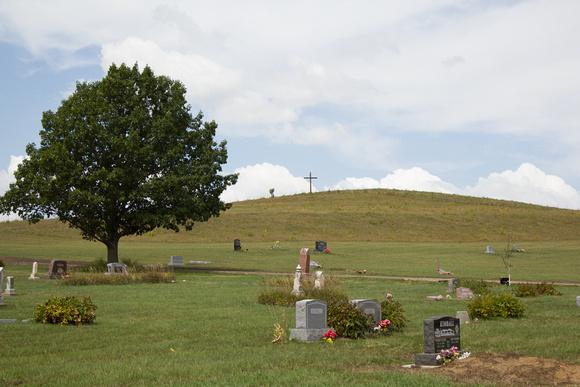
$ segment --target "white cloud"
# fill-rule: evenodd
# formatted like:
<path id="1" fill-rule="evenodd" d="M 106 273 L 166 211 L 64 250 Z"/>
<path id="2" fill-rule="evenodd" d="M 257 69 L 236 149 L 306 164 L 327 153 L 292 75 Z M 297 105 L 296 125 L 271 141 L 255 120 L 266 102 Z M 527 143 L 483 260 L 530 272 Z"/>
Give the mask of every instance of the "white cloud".
<path id="1" fill-rule="evenodd" d="M 4 194 L 8 190 L 11 183 L 15 182 L 14 174 L 20 163 L 24 160 L 24 156 L 18 156 L 10 155 L 10 162 L 8 168 L 5 170 L 0 170 L 0 196 Z M 8 216 L 0 213 L 0 221 L 13 220 L 19 218 L 14 214 Z"/>
<path id="2" fill-rule="evenodd" d="M 282 166 L 265 163 L 238 168 L 233 173 L 239 173 L 238 182 L 233 186 L 229 186 L 220 197 L 224 202 L 232 202 L 262 198 L 271 196 L 269 192 L 273 187 L 275 196 L 290 195 L 300 193 L 309 192 L 310 186 L 307 180 L 301 177 L 296 177 L 291 174 L 288 169 Z M 313 193 L 317 190 L 313 187 Z"/>
<path id="3" fill-rule="evenodd" d="M 465 193 L 471 196 L 489 197 L 555 207 L 574 209 L 580 209 L 580 193 L 568 184 L 560 177 L 553 175 L 548 175 L 530 163 L 524 163 L 515 171 L 508 170 L 501 173 L 492 173 L 486 178 L 480 178 L 475 186 L 466 188 Z"/>

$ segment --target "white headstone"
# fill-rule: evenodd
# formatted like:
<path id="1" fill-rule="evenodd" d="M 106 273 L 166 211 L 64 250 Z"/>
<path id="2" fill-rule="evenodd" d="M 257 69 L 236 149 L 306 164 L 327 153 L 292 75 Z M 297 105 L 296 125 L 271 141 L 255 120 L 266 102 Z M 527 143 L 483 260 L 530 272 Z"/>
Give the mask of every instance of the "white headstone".
<path id="1" fill-rule="evenodd" d="M 294 295 L 298 296 L 302 296 L 305 294 L 304 293 L 302 285 L 302 270 L 300 265 L 297 265 L 295 274 L 294 281 L 293 289 L 291 293 Z"/>
<path id="2" fill-rule="evenodd" d="M 576 304 L 579 308 L 580 306 L 580 297 L 579 295 L 576 299 Z"/>
<path id="3" fill-rule="evenodd" d="M 37 272 L 38 268 L 38 266 L 37 262 L 34 262 L 33 264 L 31 276 L 30 274 L 29 279 L 30 279 L 34 280 L 39 279 Z"/>
<path id="4" fill-rule="evenodd" d="M 494 251 L 493 246 L 487 246 L 486 254 L 487 253 L 494 253 Z"/>
<path id="5" fill-rule="evenodd" d="M 4 295 L 16 295 L 16 293 L 14 287 L 14 277 L 12 276 L 8 276 L 7 278 L 6 285 L 6 289 L 4 293 Z"/>
<path id="6" fill-rule="evenodd" d="M 299 341 L 303 341 L 308 342 L 321 340 L 328 331 L 334 331 L 334 328 L 327 328 L 327 303 L 321 300 L 309 299 L 296 302 L 296 329 L 292 329 L 290 335 L 290 339 L 295 339 Z"/>
<path id="7" fill-rule="evenodd" d="M 318 289 L 323 289 L 324 287 L 324 281 L 325 279 L 323 271 L 316 271 L 315 274 L 315 288 Z"/>

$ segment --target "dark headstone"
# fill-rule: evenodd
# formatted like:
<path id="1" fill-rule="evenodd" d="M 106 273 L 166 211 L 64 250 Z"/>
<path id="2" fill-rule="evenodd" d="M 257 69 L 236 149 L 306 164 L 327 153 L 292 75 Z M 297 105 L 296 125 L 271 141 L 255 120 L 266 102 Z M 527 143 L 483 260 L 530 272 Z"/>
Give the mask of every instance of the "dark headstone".
<path id="1" fill-rule="evenodd" d="M 501 277 L 500 280 L 500 284 L 503 285 L 509 285 L 509 277 Z"/>
<path id="2" fill-rule="evenodd" d="M 424 320 L 424 353 L 440 353 L 441 350 L 447 350 L 454 346 L 460 350 L 460 319 L 449 316 L 435 316 Z"/>
<path id="3" fill-rule="evenodd" d="M 67 262 L 63 260 L 51 260 L 49 264 L 48 274 L 43 276 L 43 278 L 48 279 L 60 279 L 67 275 Z"/>
<path id="4" fill-rule="evenodd" d="M 241 243 L 240 239 L 234 239 L 234 251 L 241 251 Z"/>
<path id="5" fill-rule="evenodd" d="M 315 252 L 324 252 L 327 248 L 327 243 L 323 241 L 316 241 L 315 244 Z"/>

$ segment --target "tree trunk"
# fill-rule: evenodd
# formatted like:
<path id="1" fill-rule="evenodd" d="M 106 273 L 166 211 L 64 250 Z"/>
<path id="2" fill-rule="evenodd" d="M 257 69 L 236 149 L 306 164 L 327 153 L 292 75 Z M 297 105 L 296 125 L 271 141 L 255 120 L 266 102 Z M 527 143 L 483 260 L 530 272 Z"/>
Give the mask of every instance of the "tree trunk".
<path id="1" fill-rule="evenodd" d="M 118 239 L 114 241 L 107 241 L 105 244 L 107 248 L 107 263 L 117 263 L 119 262 L 118 255 L 118 244 L 119 240 Z"/>

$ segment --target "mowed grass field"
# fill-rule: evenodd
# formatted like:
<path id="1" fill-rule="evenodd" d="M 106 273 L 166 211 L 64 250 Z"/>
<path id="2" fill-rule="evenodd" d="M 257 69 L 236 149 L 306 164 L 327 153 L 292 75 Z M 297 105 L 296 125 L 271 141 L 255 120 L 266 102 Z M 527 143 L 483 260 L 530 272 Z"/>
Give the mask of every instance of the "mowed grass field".
<path id="1" fill-rule="evenodd" d="M 400 365 L 412 363 L 414 354 L 423 351 L 422 319 L 438 315 L 452 315 L 466 308 L 466 300 L 427 302 L 425 296 L 446 294 L 447 282 L 388 279 L 381 276 L 431 277 L 446 280 L 435 272 L 437 266 L 455 273 L 454 277 L 493 280 L 508 275 L 499 253 L 510 243 L 527 251 L 512 255 L 512 280 L 580 282 L 580 212 L 484 199 L 437 194 L 386 190 L 361 191 L 331 192 L 239 202 L 217 219 L 195 225 L 194 231 L 175 233 L 162 230 L 120 241 L 120 256 L 143 264 L 168 263 L 171 255 L 182 255 L 185 261 L 208 261 L 212 264 L 189 267 L 241 272 L 237 274 L 203 272 L 176 272 L 176 283 L 114 286 L 63 286 L 54 280 L 28 280 L 32 265 L 5 265 L 6 274 L 14 276 L 17 296 L 5 296 L 7 306 L 0 309 L 0 318 L 30 319 L 36 304 L 47 300 L 51 296 L 89 296 L 98 307 L 96 324 L 88 326 L 52 326 L 35 323 L 0 324 L 0 385 L 382 385 L 451 385 L 444 378 L 428 373 L 402 373 Z M 382 338 L 311 343 L 272 344 L 275 324 L 283 323 L 283 311 L 289 327 L 295 326 L 294 309 L 261 305 L 256 302 L 264 279 L 273 275 L 262 272 L 293 273 L 302 247 L 313 249 L 316 240 L 326 241 L 332 254 L 311 253 L 311 259 L 321 263 L 327 275 L 338 275 L 351 299 L 367 298 L 381 300 L 390 292 L 403 306 L 410 325 L 401 332 Z M 571 285 L 556 285 L 563 295 L 521 299 L 528 306 L 522 319 L 494 319 L 462 326 L 462 347 L 474 353 L 513 353 L 555 358 L 580 363 L 579 309 L 574 303 L 580 287 Z M 92 261 L 106 256 L 104 245 L 82 240 L 78 232 L 52 219 L 32 226 L 20 221 L 0 223 L 0 256 L 75 261 Z M 248 252 L 233 252 L 233 238 L 240 238 Z M 488 245 L 493 245 L 497 254 L 484 254 Z M 40 267 L 39 275 L 45 274 L 46 266 Z M 280 249 L 270 248 L 278 240 Z"/>

